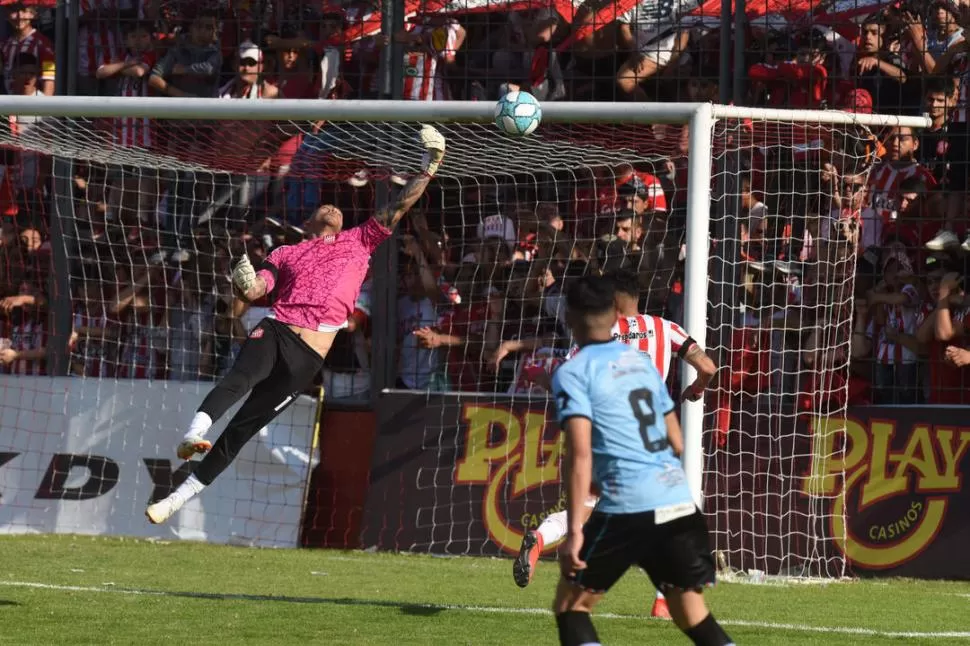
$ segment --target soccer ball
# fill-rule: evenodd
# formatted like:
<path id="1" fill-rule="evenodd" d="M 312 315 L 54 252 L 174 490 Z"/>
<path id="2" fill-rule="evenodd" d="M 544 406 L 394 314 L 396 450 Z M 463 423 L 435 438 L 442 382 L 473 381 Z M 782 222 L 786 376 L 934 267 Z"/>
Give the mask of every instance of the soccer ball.
<path id="1" fill-rule="evenodd" d="M 537 129 L 541 120 L 541 108 L 539 103 L 533 95 L 522 91 L 512 91 L 505 95 L 496 105 L 494 114 L 496 124 L 500 130 L 507 134 L 521 136 L 529 135 Z"/>

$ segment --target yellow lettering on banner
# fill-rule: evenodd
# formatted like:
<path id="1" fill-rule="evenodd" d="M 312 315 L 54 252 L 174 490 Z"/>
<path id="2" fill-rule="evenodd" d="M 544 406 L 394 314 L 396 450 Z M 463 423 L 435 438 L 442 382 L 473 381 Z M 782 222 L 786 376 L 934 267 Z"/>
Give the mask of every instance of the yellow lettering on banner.
<path id="1" fill-rule="evenodd" d="M 530 489 L 548 482 L 557 480 L 559 476 L 559 458 L 561 451 L 561 445 L 558 434 L 555 439 L 548 441 L 544 439 L 546 420 L 545 415 L 541 413 L 528 412 L 525 417 L 524 452 L 521 467 L 516 475 L 513 485 L 512 496 L 519 496 Z"/>
<path id="2" fill-rule="evenodd" d="M 970 446 L 970 430 L 960 431 L 958 438 L 958 444 L 954 450 L 953 443 L 955 430 L 947 428 L 937 428 L 936 433 L 937 440 L 943 460 L 943 470 L 933 474 L 932 478 L 922 478 L 918 484 L 919 491 L 938 491 L 943 490 L 956 491 L 961 489 L 962 479 L 957 470 L 959 464 Z"/>
<path id="3" fill-rule="evenodd" d="M 459 484 L 482 483 L 489 482 L 493 464 L 502 464 L 518 451 L 522 433 L 520 420 L 513 412 L 505 408 L 469 405 L 465 408 L 463 417 L 467 427 L 463 456 L 458 460 L 455 478 Z M 503 439 L 490 444 L 490 438 L 495 427 L 503 429 Z"/>
<path id="4" fill-rule="evenodd" d="M 865 461 L 869 446 L 869 435 L 866 428 L 850 419 L 845 422 L 834 418 L 814 418 L 812 422 L 814 443 L 814 457 L 811 467 L 811 475 L 803 482 L 803 493 L 810 496 L 830 496 L 835 494 L 843 484 L 843 472 L 851 471 Z M 844 457 L 836 453 L 835 444 L 837 437 L 844 432 L 847 448 Z"/>
<path id="5" fill-rule="evenodd" d="M 861 511 L 878 500 L 905 492 L 908 485 L 908 480 L 903 471 L 897 469 L 892 477 L 888 476 L 889 457 L 891 441 L 896 429 L 893 422 L 874 421 L 870 422 L 871 447 L 871 455 L 868 470 L 868 478 L 862 487 L 858 508 Z"/>

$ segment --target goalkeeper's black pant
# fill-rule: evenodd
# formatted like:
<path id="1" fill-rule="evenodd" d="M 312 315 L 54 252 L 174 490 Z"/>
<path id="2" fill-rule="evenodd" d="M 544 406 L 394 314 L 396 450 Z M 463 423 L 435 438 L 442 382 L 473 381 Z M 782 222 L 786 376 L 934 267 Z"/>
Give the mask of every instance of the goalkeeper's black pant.
<path id="1" fill-rule="evenodd" d="M 195 471 L 195 476 L 207 486 L 231 463 L 245 444 L 258 432 L 287 408 L 312 382 L 323 366 L 323 358 L 287 326 L 273 319 L 265 318 L 255 327 L 242 347 L 232 368 L 220 382 L 207 396 L 198 411 L 206 413 L 214 422 L 251 390 L 251 394 L 229 423 Z"/>

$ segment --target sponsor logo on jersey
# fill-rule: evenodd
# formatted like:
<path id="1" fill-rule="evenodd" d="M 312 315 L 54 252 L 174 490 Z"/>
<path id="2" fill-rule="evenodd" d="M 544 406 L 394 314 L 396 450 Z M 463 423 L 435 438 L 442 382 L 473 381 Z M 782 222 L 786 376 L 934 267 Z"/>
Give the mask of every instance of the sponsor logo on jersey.
<path id="1" fill-rule="evenodd" d="M 264 334 L 264 329 L 261 327 L 256 327 L 250 333 L 249 337 L 253 339 L 257 339 L 261 338 Z"/>

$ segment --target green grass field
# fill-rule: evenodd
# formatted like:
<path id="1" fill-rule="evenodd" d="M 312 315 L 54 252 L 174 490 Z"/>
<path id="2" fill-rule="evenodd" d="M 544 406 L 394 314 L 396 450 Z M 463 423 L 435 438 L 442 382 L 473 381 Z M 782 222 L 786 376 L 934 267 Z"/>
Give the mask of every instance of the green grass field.
<path id="1" fill-rule="evenodd" d="M 297 644 L 547 645 L 557 643 L 553 618 L 548 612 L 557 573 L 554 562 L 543 562 L 531 587 L 520 591 L 511 581 L 509 559 L 453 558 L 308 550 L 271 550 L 72 536 L 0 537 L 0 644 L 132 644 L 222 643 L 227 646 Z M 791 586 L 722 584 L 708 594 L 712 609 L 739 644 L 885 644 L 888 640 L 916 644 L 970 644 L 970 584 L 900 580 L 882 580 L 821 585 L 797 584 Z M 646 618 L 653 591 L 645 575 L 632 571 L 610 594 L 595 619 L 604 644 L 689 643 L 667 622 Z"/>

